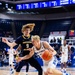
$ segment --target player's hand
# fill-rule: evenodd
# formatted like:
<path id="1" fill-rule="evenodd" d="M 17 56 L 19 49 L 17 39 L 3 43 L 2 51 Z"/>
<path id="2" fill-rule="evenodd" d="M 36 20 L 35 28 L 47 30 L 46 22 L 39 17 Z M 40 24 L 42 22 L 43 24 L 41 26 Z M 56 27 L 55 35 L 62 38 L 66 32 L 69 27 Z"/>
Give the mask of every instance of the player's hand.
<path id="1" fill-rule="evenodd" d="M 27 50 L 32 51 L 32 48 L 28 48 Z"/>
<path id="2" fill-rule="evenodd" d="M 64 54 L 64 52 L 61 53 Z"/>
<path id="3" fill-rule="evenodd" d="M 6 43 L 7 42 L 9 41 L 5 38 L 2 38 L 2 42 Z"/>
<path id="4" fill-rule="evenodd" d="M 53 70 L 50 68 L 48 68 L 46 72 L 48 73 L 46 74 L 53 74 Z"/>
<path id="5" fill-rule="evenodd" d="M 21 57 L 16 57 L 16 62 L 19 62 L 23 60 L 23 58 Z"/>
<path id="6" fill-rule="evenodd" d="M 49 52 L 50 52 L 52 56 L 54 56 L 54 52 L 49 50 Z"/>
<path id="7" fill-rule="evenodd" d="M 44 75 L 48 75 L 47 72 L 44 72 Z"/>
<path id="8" fill-rule="evenodd" d="M 15 51 L 14 52 L 15 55 L 19 53 L 18 52 L 17 50 Z"/>

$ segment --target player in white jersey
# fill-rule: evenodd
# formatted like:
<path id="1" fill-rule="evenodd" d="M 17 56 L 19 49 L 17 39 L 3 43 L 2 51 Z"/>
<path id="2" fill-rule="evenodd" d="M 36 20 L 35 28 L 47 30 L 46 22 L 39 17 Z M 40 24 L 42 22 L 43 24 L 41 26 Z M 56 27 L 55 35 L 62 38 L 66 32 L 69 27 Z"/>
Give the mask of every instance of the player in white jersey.
<path id="1" fill-rule="evenodd" d="M 43 67 L 44 75 L 66 75 L 66 74 L 63 74 L 62 72 L 56 69 L 57 60 L 54 57 L 56 55 L 56 51 L 49 44 L 48 42 L 45 41 L 40 41 L 40 37 L 38 35 L 32 36 L 31 40 L 32 40 L 32 44 L 33 44 L 33 46 L 32 49 L 29 49 L 35 52 L 41 56 L 42 53 L 43 53 L 44 50 L 48 49 L 51 52 L 52 50 L 53 58 L 50 60 L 49 61 L 44 61 L 44 68 Z M 68 75 L 68 74 L 67 75 Z"/>
<path id="2" fill-rule="evenodd" d="M 11 75 L 14 71 L 14 63 L 13 65 L 14 59 L 14 54 L 16 53 L 15 50 L 16 49 L 11 48 L 9 50 L 8 48 L 9 59 L 9 63 Z"/>
<path id="3" fill-rule="evenodd" d="M 66 71 L 67 64 L 66 64 L 68 60 L 68 54 L 70 51 L 70 46 L 66 44 L 66 40 L 64 40 L 63 44 L 60 48 L 61 52 L 61 67 L 62 71 Z"/>

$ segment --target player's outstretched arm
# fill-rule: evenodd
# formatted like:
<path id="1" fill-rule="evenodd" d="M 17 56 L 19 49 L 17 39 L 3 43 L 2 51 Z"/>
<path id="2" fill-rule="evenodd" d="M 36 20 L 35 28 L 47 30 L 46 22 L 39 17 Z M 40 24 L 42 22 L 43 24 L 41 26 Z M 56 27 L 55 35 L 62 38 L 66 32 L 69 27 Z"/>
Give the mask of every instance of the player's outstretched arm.
<path id="1" fill-rule="evenodd" d="M 13 47 L 17 45 L 15 42 L 10 43 L 6 38 L 2 38 L 2 42 L 6 43 L 9 47 Z"/>

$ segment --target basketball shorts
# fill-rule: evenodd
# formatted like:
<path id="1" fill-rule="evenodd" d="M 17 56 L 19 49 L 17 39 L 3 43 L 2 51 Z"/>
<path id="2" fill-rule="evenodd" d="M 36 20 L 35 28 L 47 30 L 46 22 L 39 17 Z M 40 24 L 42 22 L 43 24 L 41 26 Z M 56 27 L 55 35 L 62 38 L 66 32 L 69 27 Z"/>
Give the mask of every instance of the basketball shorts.
<path id="1" fill-rule="evenodd" d="M 68 56 L 61 56 L 61 63 L 67 62 L 68 60 Z"/>

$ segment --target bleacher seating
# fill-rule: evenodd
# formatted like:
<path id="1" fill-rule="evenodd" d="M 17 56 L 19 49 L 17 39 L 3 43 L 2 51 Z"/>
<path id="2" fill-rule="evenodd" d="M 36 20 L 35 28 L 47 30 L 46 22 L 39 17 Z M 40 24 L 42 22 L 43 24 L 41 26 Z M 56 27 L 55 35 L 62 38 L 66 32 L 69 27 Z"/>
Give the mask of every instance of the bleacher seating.
<path id="1" fill-rule="evenodd" d="M 0 19 L 0 36 L 5 37 L 10 37 L 12 34 L 12 26 L 11 28 L 12 21 L 10 20 L 4 20 Z"/>
<path id="2" fill-rule="evenodd" d="M 48 35 L 51 33 L 49 32 L 60 31 L 68 31 L 70 29 L 71 23 L 72 20 L 52 20 L 50 21 L 46 21 L 46 26 L 44 31 L 43 36 L 48 37 Z"/>

